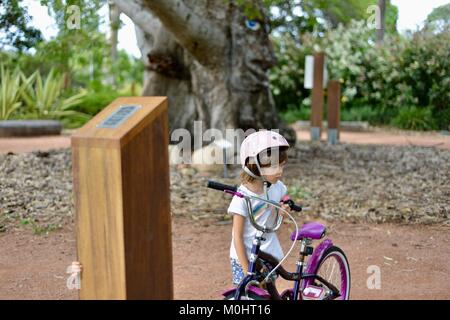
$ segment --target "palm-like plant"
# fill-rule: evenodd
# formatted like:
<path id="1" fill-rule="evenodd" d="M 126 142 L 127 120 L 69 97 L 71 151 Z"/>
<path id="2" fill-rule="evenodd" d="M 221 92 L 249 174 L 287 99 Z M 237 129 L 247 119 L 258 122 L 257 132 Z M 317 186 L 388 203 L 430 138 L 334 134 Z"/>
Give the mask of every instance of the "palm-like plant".
<path id="1" fill-rule="evenodd" d="M 17 69 L 13 72 L 7 69 L 6 70 L 2 64 L 0 67 L 0 120 L 7 120 L 22 106 L 22 102 L 20 99 L 24 88 L 33 81 L 33 77 L 25 78 L 22 73 Z"/>
<path id="2" fill-rule="evenodd" d="M 51 69 L 44 82 L 38 70 L 31 76 L 34 78 L 35 82 L 28 82 L 21 94 L 23 100 L 28 109 L 28 116 L 32 118 L 47 119 L 58 119 L 76 117 L 83 119 L 89 119 L 91 116 L 78 111 L 72 110 L 73 107 L 81 103 L 86 93 L 82 92 L 79 93 L 67 98 L 62 98 L 63 84 L 63 78 L 55 73 L 54 69 Z M 26 78 L 22 75 L 23 80 L 24 82 Z"/>

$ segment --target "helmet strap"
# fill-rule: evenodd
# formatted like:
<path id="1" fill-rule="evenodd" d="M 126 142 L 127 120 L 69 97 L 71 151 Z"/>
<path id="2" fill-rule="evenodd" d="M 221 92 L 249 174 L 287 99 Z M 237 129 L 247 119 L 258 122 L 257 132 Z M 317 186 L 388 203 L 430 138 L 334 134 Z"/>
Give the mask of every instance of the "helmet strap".
<path id="1" fill-rule="evenodd" d="M 262 171 L 257 158 L 256 159 L 255 163 L 258 169 L 260 175 L 258 176 L 253 173 L 247 166 L 244 166 L 243 169 L 247 174 L 256 179 L 264 181 L 263 182 L 264 188 L 264 192 L 267 196 L 267 187 L 268 189 L 271 185 L 271 183 L 265 179 L 263 175 L 262 176 Z"/>
<path id="2" fill-rule="evenodd" d="M 261 180 L 262 178 L 261 177 L 256 175 L 246 166 L 244 166 L 243 169 L 247 174 L 256 179 L 257 179 Z"/>
<path id="3" fill-rule="evenodd" d="M 258 169 L 260 175 L 259 178 L 260 179 L 263 181 L 264 191 L 265 194 L 268 200 L 267 190 L 271 185 L 271 183 L 265 179 L 265 178 L 262 173 L 261 167 L 260 166 L 259 161 L 256 157 L 256 159 L 255 163 Z"/>
<path id="4" fill-rule="evenodd" d="M 267 200 L 269 200 L 268 192 L 268 188 L 270 188 L 271 184 L 268 180 L 265 179 L 261 172 L 262 172 L 260 166 L 257 157 L 255 163 L 257 167 L 260 174 L 260 176 L 255 175 L 247 166 L 244 166 L 243 170 L 252 177 L 259 180 L 262 180 L 263 184 L 263 192 Z M 278 214 L 279 216 L 278 207 L 276 210 L 276 220 L 278 220 Z M 268 206 L 266 203 L 266 207 Z"/>

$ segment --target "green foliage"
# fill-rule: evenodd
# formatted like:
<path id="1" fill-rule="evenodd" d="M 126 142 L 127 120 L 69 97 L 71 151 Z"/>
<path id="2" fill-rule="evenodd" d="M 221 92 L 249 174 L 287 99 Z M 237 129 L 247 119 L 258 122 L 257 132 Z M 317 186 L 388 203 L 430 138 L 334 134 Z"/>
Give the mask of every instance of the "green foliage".
<path id="1" fill-rule="evenodd" d="M 307 189 L 300 186 L 290 186 L 288 190 L 288 193 L 291 198 L 296 202 L 304 200 L 312 197 L 312 193 L 308 190 Z"/>
<path id="2" fill-rule="evenodd" d="M 49 73 L 43 82 L 39 70 L 27 77 L 17 68 L 12 72 L 1 65 L 0 94 L 0 119 L 4 120 L 11 119 L 56 119 L 66 121 L 72 119 L 80 119 L 84 121 L 90 118 L 87 114 L 72 109 L 81 103 L 85 93 L 83 92 L 66 97 L 63 96 L 63 78 L 56 74 L 54 70 Z"/>
<path id="3" fill-rule="evenodd" d="M 309 96 L 309 91 L 303 88 L 304 74 L 304 64 L 305 56 L 312 51 L 305 47 L 298 47 L 293 39 L 287 36 L 283 36 L 283 38 L 272 38 L 278 63 L 276 67 L 271 69 L 270 72 L 269 77 L 273 94 L 277 105 L 283 110 L 289 105 L 299 106 L 299 101 Z"/>
<path id="4" fill-rule="evenodd" d="M 0 67 L 0 120 L 6 120 L 11 119 L 22 112 L 23 104 L 22 94 L 26 89 L 34 80 L 34 76 L 25 77 L 21 71 L 17 67 L 12 71 L 2 65 Z"/>
<path id="5" fill-rule="evenodd" d="M 0 68 L 0 120 L 8 120 L 16 111 L 22 104 L 20 100 L 20 93 L 23 87 L 21 83 L 21 77 L 20 73 L 17 69 L 13 72 L 4 68 L 3 64 Z"/>
<path id="6" fill-rule="evenodd" d="M 127 95 L 138 95 L 143 81 L 144 65 L 141 60 L 130 56 L 123 50 L 118 50 L 117 59 L 111 61 L 111 47 L 105 33 L 100 31 L 100 25 L 104 23 L 98 13 L 101 7 L 107 4 L 107 0 L 40 0 L 41 5 L 47 5 L 49 14 L 55 19 L 58 30 L 57 36 L 47 41 L 34 42 L 33 52 L 27 51 L 0 51 L 0 60 L 7 70 L 17 69 L 15 76 L 16 82 L 11 79 L 12 75 L 8 70 L 8 76 L 2 76 L 1 85 L 5 88 L 2 103 L 5 116 L 16 118 L 49 118 L 61 120 L 65 127 L 73 128 L 83 125 L 91 116 L 96 114 L 118 96 Z M 67 10 L 70 5 L 75 5 L 80 8 L 80 29 L 68 29 L 67 22 L 73 12 Z M 20 3 L 20 0 L 8 0 L 6 4 Z M 21 14 L 26 15 L 26 7 Z M 21 91 L 17 83 L 23 86 Z M 11 29 L 8 33 L 13 36 Z M 0 8 L 4 6 L 3 1 Z M 28 83 L 24 84 L 26 78 Z"/>
<path id="7" fill-rule="evenodd" d="M 405 47 L 399 62 L 399 70 L 402 70 L 401 81 L 409 88 L 417 106 L 431 106 L 433 115 L 435 115 L 449 109 L 450 95 L 450 79 L 449 75 L 450 65 L 450 30 L 436 34 L 425 29 L 424 31 L 414 34 L 413 38 Z"/>
<path id="8" fill-rule="evenodd" d="M 25 218 L 20 219 L 20 224 L 23 226 L 30 226 L 33 232 L 33 234 L 38 235 L 47 234 L 52 231 L 60 229 L 60 226 L 53 224 L 39 224 L 36 219 L 33 219 L 29 217 Z"/>
<path id="9" fill-rule="evenodd" d="M 0 3 L 0 47 L 1 49 L 5 48 L 9 50 L 16 50 L 20 52 L 28 49 L 36 45 L 36 43 L 42 41 L 42 37 L 41 32 L 33 27 L 31 27 L 29 23 L 32 18 L 28 14 L 26 8 L 21 5 L 22 0 L 2 0 Z"/>
<path id="10" fill-rule="evenodd" d="M 411 107 L 401 108 L 398 113 L 396 117 L 392 120 L 392 124 L 397 127 L 402 129 L 421 130 L 430 130 L 436 128 L 435 121 L 432 116 L 431 109 L 420 108 L 413 106 Z"/>
<path id="11" fill-rule="evenodd" d="M 311 108 L 302 106 L 298 107 L 291 105 L 289 106 L 288 106 L 287 110 L 281 113 L 281 115 L 284 121 L 290 124 L 296 122 L 294 121 L 303 120 L 309 120 L 311 115 Z"/>
<path id="12" fill-rule="evenodd" d="M 66 98 L 62 97 L 63 81 L 63 77 L 57 75 L 53 69 L 52 69 L 45 80 L 43 81 L 39 72 L 37 72 L 32 76 L 35 80 L 27 85 L 21 93 L 21 96 L 27 108 L 24 117 L 35 119 L 60 119 L 74 117 L 88 119 L 89 116 L 80 112 L 73 110 L 74 107 L 81 103 L 84 92 L 79 93 Z M 22 81 L 26 81 L 25 76 Z"/>
<path id="13" fill-rule="evenodd" d="M 99 91 L 89 91 L 83 99 L 82 103 L 80 105 L 77 109 L 81 112 L 92 115 L 95 115 L 114 100 L 119 97 L 121 93 L 111 88 L 106 87 Z"/>
<path id="14" fill-rule="evenodd" d="M 433 10 L 428 16 L 426 20 L 426 23 L 427 27 L 440 31 L 444 31 L 444 30 L 449 28 L 450 22 L 450 3 L 438 7 L 433 9 Z"/>
<path id="15" fill-rule="evenodd" d="M 342 121 L 366 121 L 370 123 L 377 123 L 380 117 L 378 108 L 375 108 L 367 106 L 361 106 L 363 107 L 343 108 L 342 108 L 340 113 L 340 117 Z"/>
<path id="16" fill-rule="evenodd" d="M 288 36 L 297 43 L 300 44 L 301 35 L 307 32 L 320 36 L 328 30 L 336 28 L 340 24 L 347 26 L 353 20 L 367 20 L 374 13 L 368 10 L 371 5 L 375 5 L 379 2 L 376 0 L 348 0 L 344 1 L 338 0 L 264 0 L 267 9 L 273 30 L 272 35 L 281 36 Z M 391 1 L 386 1 L 385 25 L 387 33 L 396 33 L 396 25 L 398 17 L 398 11 L 397 7 L 391 4 Z"/>
<path id="17" fill-rule="evenodd" d="M 275 100 L 282 110 L 291 105 L 307 105 L 303 102 L 310 95 L 310 91 L 303 89 L 304 56 L 315 51 L 324 51 L 327 56 L 327 64 L 330 78 L 339 79 L 342 85 L 342 117 L 354 120 L 365 119 L 375 124 L 392 123 L 404 127 L 426 127 L 430 129 L 448 129 L 449 123 L 450 79 L 448 75 L 450 59 L 450 30 L 438 33 L 425 29 L 406 37 L 388 34 L 382 46 L 375 46 L 373 30 L 369 29 L 364 21 L 352 21 L 348 27 L 341 25 L 337 28 L 329 31 L 320 39 L 311 34 L 305 34 L 302 39 L 303 45 L 299 47 L 294 42 L 286 41 L 275 46 L 279 65 L 271 71 L 270 79 Z M 408 106 L 428 109 L 434 121 L 426 121 L 426 125 L 403 125 L 403 120 L 393 121 L 400 109 Z M 414 115 L 419 113 L 405 111 L 400 119 L 406 118 L 405 114 Z M 427 117 L 428 112 L 420 114 Z"/>
<path id="18" fill-rule="evenodd" d="M 144 68 L 144 64 L 141 59 L 135 58 L 128 55 L 124 50 L 119 50 L 117 60 L 112 63 L 110 72 L 115 75 L 116 86 L 123 87 L 127 84 L 139 83 L 143 83 Z"/>

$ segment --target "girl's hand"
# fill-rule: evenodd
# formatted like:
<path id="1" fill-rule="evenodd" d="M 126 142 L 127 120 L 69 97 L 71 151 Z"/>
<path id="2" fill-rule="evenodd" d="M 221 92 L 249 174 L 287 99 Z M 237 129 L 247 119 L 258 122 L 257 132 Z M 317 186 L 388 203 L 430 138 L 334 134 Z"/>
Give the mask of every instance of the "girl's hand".
<path id="1" fill-rule="evenodd" d="M 281 207 L 285 210 L 290 214 L 291 214 L 291 209 L 289 205 L 285 203 L 281 203 Z M 287 216 L 286 212 L 282 211 L 281 210 L 281 215 L 282 213 L 283 217 L 286 217 Z"/>
<path id="2" fill-rule="evenodd" d="M 73 261 L 71 266 L 72 266 L 73 273 L 74 272 L 81 273 L 82 271 L 82 267 L 81 263 L 77 261 Z"/>

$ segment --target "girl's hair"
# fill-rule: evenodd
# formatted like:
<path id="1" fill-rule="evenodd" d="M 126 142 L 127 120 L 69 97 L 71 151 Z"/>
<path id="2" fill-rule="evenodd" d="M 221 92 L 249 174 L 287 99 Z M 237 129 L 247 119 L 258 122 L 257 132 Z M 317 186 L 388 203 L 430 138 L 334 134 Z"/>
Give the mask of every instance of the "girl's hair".
<path id="1" fill-rule="evenodd" d="M 277 162 L 278 164 L 287 161 L 288 156 L 287 155 L 287 147 L 282 147 L 280 148 L 276 148 L 268 149 L 258 154 L 258 160 L 261 167 L 268 167 Z M 252 183 L 255 179 L 244 171 L 241 171 L 240 178 L 242 183 Z M 249 159 L 246 160 L 246 165 L 254 175 L 258 176 L 260 175 L 257 165 L 254 163 L 249 163 Z"/>

